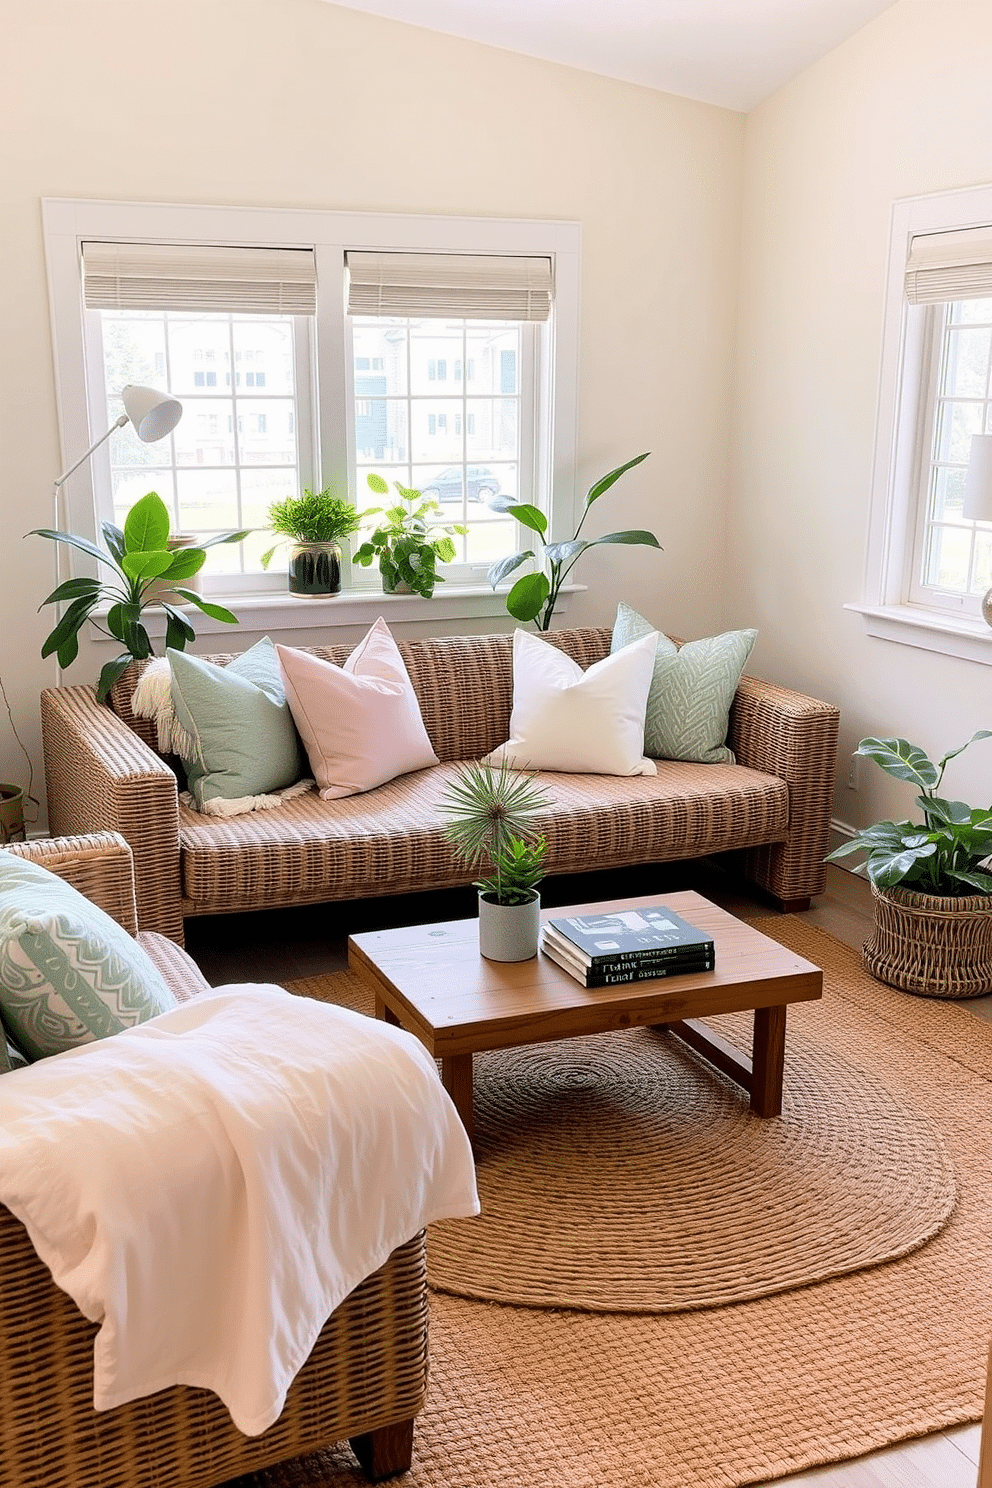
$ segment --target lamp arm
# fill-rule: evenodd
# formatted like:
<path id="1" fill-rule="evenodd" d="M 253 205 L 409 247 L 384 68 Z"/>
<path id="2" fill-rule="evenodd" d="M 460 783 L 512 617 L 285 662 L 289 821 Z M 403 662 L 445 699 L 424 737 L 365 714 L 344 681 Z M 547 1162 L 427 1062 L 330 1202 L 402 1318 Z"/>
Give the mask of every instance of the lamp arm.
<path id="1" fill-rule="evenodd" d="M 98 439 L 78 460 L 54 481 L 54 489 L 56 493 L 60 487 L 95 451 L 102 444 L 118 429 L 128 423 L 129 419 L 126 413 L 120 416 L 105 434 Z"/>

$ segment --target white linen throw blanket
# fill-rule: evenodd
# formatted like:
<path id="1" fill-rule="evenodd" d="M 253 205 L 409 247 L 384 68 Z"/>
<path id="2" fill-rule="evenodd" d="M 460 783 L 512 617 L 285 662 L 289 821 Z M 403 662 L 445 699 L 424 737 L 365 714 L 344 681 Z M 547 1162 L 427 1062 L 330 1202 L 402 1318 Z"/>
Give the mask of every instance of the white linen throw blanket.
<path id="1" fill-rule="evenodd" d="M 270 986 L 238 985 L 213 990 L 121 1034 L 46 1059 L 0 1078 L 0 1198 L 22 1222 L 56 1282 L 100 1328 L 94 1344 L 94 1407 L 104 1410 L 175 1384 L 204 1387 L 218 1394 L 243 1434 L 258 1435 L 278 1418 L 288 1389 L 332 1310 L 397 1247 L 434 1219 L 475 1214 L 479 1207 L 470 1144 L 431 1058 L 414 1036 L 389 1025 Z"/>

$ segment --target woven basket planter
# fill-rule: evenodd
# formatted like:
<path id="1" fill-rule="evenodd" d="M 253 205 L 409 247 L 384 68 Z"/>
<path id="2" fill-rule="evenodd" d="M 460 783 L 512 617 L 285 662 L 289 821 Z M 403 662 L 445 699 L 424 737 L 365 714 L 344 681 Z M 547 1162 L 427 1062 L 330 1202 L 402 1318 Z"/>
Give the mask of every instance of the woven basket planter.
<path id="1" fill-rule="evenodd" d="M 872 885 L 874 904 L 874 929 L 863 948 L 863 964 L 872 975 L 888 984 L 917 995 L 946 998 L 962 998 L 992 993 L 992 894 L 955 898 L 926 895 L 898 887 L 881 890 Z"/>

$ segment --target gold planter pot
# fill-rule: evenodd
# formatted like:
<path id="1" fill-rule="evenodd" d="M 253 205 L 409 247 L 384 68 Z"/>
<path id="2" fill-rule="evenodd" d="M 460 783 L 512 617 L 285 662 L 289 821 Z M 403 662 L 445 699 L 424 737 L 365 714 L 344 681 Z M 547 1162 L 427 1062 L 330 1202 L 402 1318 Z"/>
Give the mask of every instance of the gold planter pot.
<path id="1" fill-rule="evenodd" d="M 903 888 L 879 889 L 872 885 L 875 926 L 862 951 L 865 968 L 876 978 L 903 991 L 929 997 L 962 998 L 992 993 L 992 894 L 957 898 L 927 895 Z"/>
<path id="2" fill-rule="evenodd" d="M 12 841 L 24 841 L 26 836 L 23 810 L 24 806 L 24 793 L 21 787 L 11 784 L 0 784 L 0 846 Z"/>

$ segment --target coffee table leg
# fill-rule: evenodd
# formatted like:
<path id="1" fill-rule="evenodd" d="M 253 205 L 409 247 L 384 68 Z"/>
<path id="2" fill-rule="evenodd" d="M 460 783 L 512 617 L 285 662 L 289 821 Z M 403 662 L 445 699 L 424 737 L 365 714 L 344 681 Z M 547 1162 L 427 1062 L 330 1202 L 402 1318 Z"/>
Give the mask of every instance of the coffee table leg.
<path id="1" fill-rule="evenodd" d="M 754 1013 L 752 1059 L 751 1107 L 760 1117 L 773 1117 L 781 1114 L 782 1102 L 787 1005 L 757 1008 Z"/>
<path id="2" fill-rule="evenodd" d="M 387 1022 L 395 1026 L 402 1026 L 399 1018 L 378 994 L 376 994 L 375 1001 L 375 1017 L 380 1020 Z"/>
<path id="3" fill-rule="evenodd" d="M 444 1057 L 441 1061 L 442 1082 L 453 1101 L 470 1140 L 474 1139 L 473 1082 L 472 1054 Z"/>

